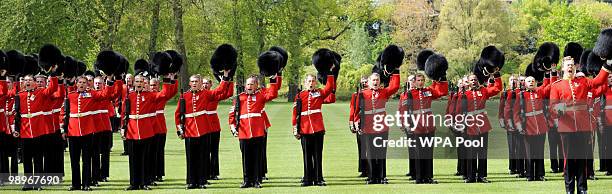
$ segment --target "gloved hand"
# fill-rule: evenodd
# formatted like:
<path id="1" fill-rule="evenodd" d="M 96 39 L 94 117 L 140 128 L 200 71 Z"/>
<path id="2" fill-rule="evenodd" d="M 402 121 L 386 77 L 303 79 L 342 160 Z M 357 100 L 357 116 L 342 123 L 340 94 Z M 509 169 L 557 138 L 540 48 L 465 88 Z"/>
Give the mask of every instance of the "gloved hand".
<path id="1" fill-rule="evenodd" d="M 301 137 L 301 136 L 298 132 L 298 130 L 296 126 L 293 126 L 293 134 L 295 138 L 299 140 Z"/>
<path id="2" fill-rule="evenodd" d="M 232 134 L 234 137 L 238 137 L 238 132 L 235 126 L 231 126 L 231 130 L 230 128 Z"/>

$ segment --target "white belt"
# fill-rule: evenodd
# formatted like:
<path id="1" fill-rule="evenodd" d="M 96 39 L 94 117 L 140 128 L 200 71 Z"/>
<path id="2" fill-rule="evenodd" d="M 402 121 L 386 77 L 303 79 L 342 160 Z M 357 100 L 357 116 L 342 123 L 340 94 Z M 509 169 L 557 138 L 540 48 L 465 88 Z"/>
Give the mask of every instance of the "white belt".
<path id="1" fill-rule="evenodd" d="M 57 113 L 61 112 L 61 108 L 56 108 L 58 109 L 54 109 L 53 108 L 52 113 Z"/>
<path id="2" fill-rule="evenodd" d="M 566 107 L 566 111 L 577 111 L 588 110 L 587 105 L 572 105 L 574 106 L 570 106 Z"/>
<path id="3" fill-rule="evenodd" d="M 164 114 L 164 110 L 158 110 L 157 109 L 156 114 Z"/>
<path id="4" fill-rule="evenodd" d="M 40 111 L 38 112 L 30 113 L 26 114 L 22 114 L 21 118 L 32 118 L 37 116 L 46 115 L 50 115 L 53 113 L 50 111 L 46 112 L 44 111 Z"/>
<path id="5" fill-rule="evenodd" d="M 129 115 L 129 119 L 142 119 L 150 117 L 153 117 L 157 115 L 157 113 L 149 113 L 145 114 L 141 114 L 133 115 Z"/>
<path id="6" fill-rule="evenodd" d="M 468 115 L 475 115 L 480 114 L 482 113 L 487 114 L 486 110 L 482 109 L 478 109 L 480 110 L 470 111 L 472 112 L 467 112 Z"/>
<path id="7" fill-rule="evenodd" d="M 190 118 L 199 116 L 207 114 L 207 111 L 203 110 L 205 111 L 200 111 L 187 114 L 185 114 L 186 119 L 187 118 Z"/>
<path id="8" fill-rule="evenodd" d="M 424 109 L 420 109 L 412 111 L 412 112 L 417 113 L 423 113 L 432 112 L 431 108 L 428 108 Z"/>
<path id="9" fill-rule="evenodd" d="M 301 114 L 303 116 L 304 116 L 316 113 L 320 113 L 322 111 L 319 109 L 315 109 L 313 110 L 302 111 Z"/>
<path id="10" fill-rule="evenodd" d="M 604 107 L 606 108 L 604 109 L 612 109 L 612 105 L 608 105 Z"/>
<path id="11" fill-rule="evenodd" d="M 249 114 L 240 115 L 240 119 L 255 117 L 261 117 L 261 113 L 247 113 Z"/>
<path id="12" fill-rule="evenodd" d="M 5 110 L 4 109 L 0 109 L 0 113 L 4 112 Z"/>
<path id="13" fill-rule="evenodd" d="M 211 110 L 213 111 L 207 111 L 206 113 L 210 115 L 217 114 L 217 111 L 215 110 Z"/>
<path id="14" fill-rule="evenodd" d="M 367 111 L 365 111 L 365 114 L 375 114 L 385 112 L 386 110 L 385 108 L 381 108 L 379 109 L 375 109 Z"/>
<path id="15" fill-rule="evenodd" d="M 99 114 L 108 113 L 108 110 L 97 110 L 93 111 L 89 111 L 80 113 L 71 113 L 70 116 L 71 117 L 75 118 L 87 116 L 92 115 Z"/>
<path id="16" fill-rule="evenodd" d="M 536 111 L 525 113 L 525 116 L 535 116 L 543 113 L 543 111 L 541 110 L 537 111 Z"/>

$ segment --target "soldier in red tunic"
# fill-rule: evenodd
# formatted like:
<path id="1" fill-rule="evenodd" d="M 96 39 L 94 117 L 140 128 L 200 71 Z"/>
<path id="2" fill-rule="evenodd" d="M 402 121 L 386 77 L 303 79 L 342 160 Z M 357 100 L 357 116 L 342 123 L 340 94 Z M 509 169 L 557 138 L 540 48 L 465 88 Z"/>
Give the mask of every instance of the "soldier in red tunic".
<path id="1" fill-rule="evenodd" d="M 572 57 L 565 57 L 563 60 L 563 79 L 552 84 L 550 94 L 550 110 L 557 124 L 559 132 L 561 136 L 566 165 L 564 170 L 565 178 L 565 185 L 567 193 L 573 193 L 577 185 L 579 193 L 586 193 L 587 189 L 586 152 L 591 149 L 592 144 L 591 133 L 588 120 L 589 118 L 587 103 L 587 93 L 592 89 L 607 83 L 607 78 L 611 69 L 610 64 L 604 65 L 595 78 L 591 79 L 583 77 L 575 78 L 575 65 Z"/>
<path id="2" fill-rule="evenodd" d="M 367 177 L 368 170 L 367 169 L 367 161 L 364 156 L 362 150 L 366 150 L 361 146 L 361 135 L 358 131 L 358 124 L 357 122 L 359 113 L 355 111 L 358 109 L 358 104 L 356 104 L 357 100 L 362 89 L 367 88 L 367 77 L 362 77 L 360 81 L 360 87 L 357 88 L 358 91 L 352 94 L 350 103 L 349 120 L 349 127 L 350 131 L 356 135 L 356 140 L 358 151 L 358 172 L 360 172 L 359 177 Z"/>
<path id="3" fill-rule="evenodd" d="M 274 99 L 278 96 L 278 91 L 282 82 L 282 78 L 278 75 L 270 79 L 270 87 L 258 89 L 259 85 L 257 77 L 253 76 L 247 79 L 246 83 L 245 92 L 239 94 L 234 102 L 229 115 L 229 122 L 231 130 L 234 136 L 239 138 L 243 161 L 243 181 L 241 188 L 253 187 L 257 188 L 261 188 L 261 181 L 263 174 L 261 166 L 265 132 L 266 126 L 265 118 L 261 114 L 266 103 Z"/>

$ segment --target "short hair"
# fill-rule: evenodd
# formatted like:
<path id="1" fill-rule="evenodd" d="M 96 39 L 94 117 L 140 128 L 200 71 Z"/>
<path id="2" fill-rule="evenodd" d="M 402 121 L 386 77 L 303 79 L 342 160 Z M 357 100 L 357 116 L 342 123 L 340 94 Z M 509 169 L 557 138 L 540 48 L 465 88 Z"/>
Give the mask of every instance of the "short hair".
<path id="1" fill-rule="evenodd" d="M 202 81 L 202 78 L 200 74 L 194 74 L 190 76 L 190 80 L 193 79 L 198 79 L 198 81 Z"/>
<path id="2" fill-rule="evenodd" d="M 255 81 L 255 83 L 259 84 L 259 76 L 257 75 L 251 75 L 245 80 L 249 81 L 247 80 L 251 79 Z"/>
<path id="3" fill-rule="evenodd" d="M 33 78 L 37 79 L 40 78 L 46 79 L 47 77 L 45 75 L 39 74 L 37 76 L 36 74 Z"/>
<path id="4" fill-rule="evenodd" d="M 425 78 L 425 75 L 421 73 L 418 73 L 414 75 L 416 79 L 418 77 Z"/>
<path id="5" fill-rule="evenodd" d="M 157 78 L 152 78 L 148 81 L 151 82 L 159 83 L 159 79 Z"/>
<path id="6" fill-rule="evenodd" d="M 126 78 L 129 77 L 133 77 L 133 74 L 127 73 L 125 76 Z"/>
<path id="7" fill-rule="evenodd" d="M 377 77 L 380 78 L 380 74 L 376 73 L 372 73 L 368 78 L 369 79 L 373 77 Z"/>
<path id="8" fill-rule="evenodd" d="M 95 77 L 94 80 L 94 81 L 97 80 L 103 81 L 104 79 L 102 77 L 98 76 L 99 77 Z"/>
<path id="9" fill-rule="evenodd" d="M 530 80 L 535 81 L 535 78 L 531 76 L 529 76 L 525 78 L 525 82 L 529 81 Z"/>

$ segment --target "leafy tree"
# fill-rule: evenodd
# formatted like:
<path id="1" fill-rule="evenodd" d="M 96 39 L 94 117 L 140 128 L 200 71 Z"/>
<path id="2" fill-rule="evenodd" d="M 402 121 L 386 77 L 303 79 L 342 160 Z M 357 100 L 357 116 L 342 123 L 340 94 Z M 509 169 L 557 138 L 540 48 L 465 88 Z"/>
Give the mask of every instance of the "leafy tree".
<path id="1" fill-rule="evenodd" d="M 553 5 L 552 11 L 549 16 L 544 18 L 541 22 L 542 29 L 541 30 L 541 38 L 539 41 L 540 44 L 544 42 L 553 42 L 559 45 L 561 51 L 566 43 L 571 42 L 577 42 L 586 48 L 592 48 L 600 30 L 599 23 L 596 19 L 591 16 L 587 10 L 581 7 L 579 7 L 558 3 Z"/>

